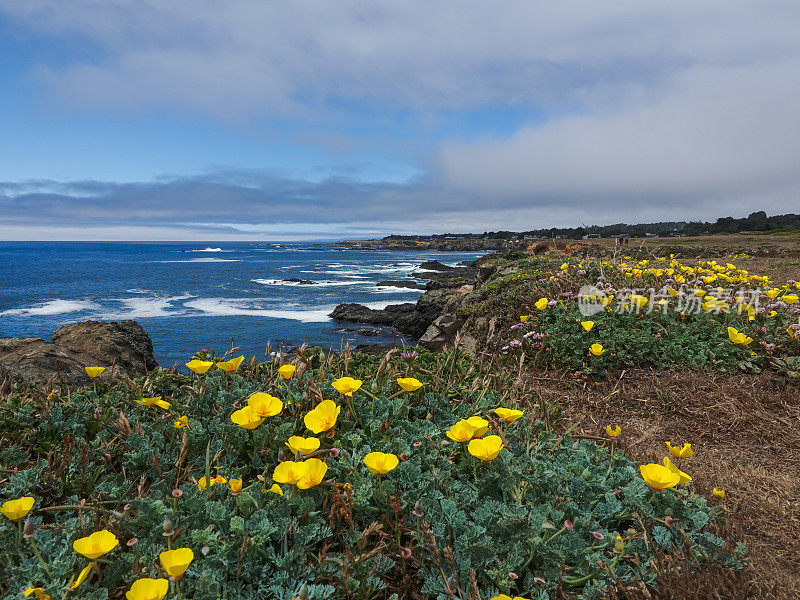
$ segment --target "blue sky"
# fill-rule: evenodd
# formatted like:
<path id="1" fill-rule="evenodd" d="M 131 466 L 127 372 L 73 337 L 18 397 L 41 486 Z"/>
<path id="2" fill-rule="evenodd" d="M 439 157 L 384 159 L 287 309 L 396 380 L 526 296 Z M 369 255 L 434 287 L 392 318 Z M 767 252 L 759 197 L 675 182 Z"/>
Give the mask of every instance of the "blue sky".
<path id="1" fill-rule="evenodd" d="M 259 239 L 528 228 L 564 225 L 740 216 L 761 208 L 771 213 L 800 212 L 800 76 L 800 4 L 783 0 L 646 3 L 625 0 L 606 6 L 589 0 L 484 2 L 465 0 L 456 12 L 451 2 L 318 2 L 104 0 L 0 0 L 0 239 Z"/>

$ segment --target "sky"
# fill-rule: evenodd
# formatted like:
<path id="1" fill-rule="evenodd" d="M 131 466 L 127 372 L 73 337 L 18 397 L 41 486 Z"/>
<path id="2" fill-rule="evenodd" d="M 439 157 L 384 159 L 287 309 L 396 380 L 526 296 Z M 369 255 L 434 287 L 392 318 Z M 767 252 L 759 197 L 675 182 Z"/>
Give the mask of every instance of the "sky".
<path id="1" fill-rule="evenodd" d="M 233 0 L 0 0 L 0 240 L 209 240 L 355 238 L 398 233 L 481 232 L 491 230 L 740 217 L 761 209 L 773 215 L 800 211 L 800 3 L 795 0 L 616 1 L 574 0 L 441 1 L 387 0 L 382 2 Z"/>

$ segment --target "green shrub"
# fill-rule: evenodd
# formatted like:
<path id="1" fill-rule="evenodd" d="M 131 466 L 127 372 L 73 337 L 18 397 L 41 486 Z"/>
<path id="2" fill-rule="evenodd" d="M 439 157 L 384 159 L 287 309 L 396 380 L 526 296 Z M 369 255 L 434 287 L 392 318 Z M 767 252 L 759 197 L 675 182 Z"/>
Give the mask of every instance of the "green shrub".
<path id="1" fill-rule="evenodd" d="M 0 467 L 7 478 L 0 486 L 2 499 L 31 495 L 37 499 L 30 517 L 34 538 L 19 537 L 17 526 L 4 518 L 0 524 L 0 592 L 17 599 L 27 586 L 42 586 L 54 599 L 89 561 L 72 551 L 73 540 L 105 527 L 117 535 L 121 545 L 99 560 L 97 568 L 72 596 L 94 600 L 120 598 L 136 578 L 163 576 L 157 557 L 167 546 L 192 548 L 196 558 L 179 584 L 183 597 L 196 599 L 249 598 L 362 598 L 471 596 L 473 586 L 487 599 L 500 592 L 534 598 L 552 598 L 560 587 L 578 598 L 598 598 L 613 580 L 653 582 L 648 563 L 656 550 L 670 552 L 688 542 L 695 556 L 738 566 L 742 548 L 731 555 L 710 528 L 722 513 L 685 487 L 653 493 L 640 477 L 637 467 L 619 451 L 588 441 L 558 436 L 528 416 L 508 425 L 493 418 L 492 428 L 507 444 L 494 461 L 482 463 L 444 435 L 457 420 L 479 414 L 489 419 L 503 400 L 495 391 L 463 389 L 434 379 L 445 372 L 434 363 L 413 370 L 427 385 L 413 394 L 399 393 L 387 374 L 368 382 L 348 400 L 329 387 L 335 371 L 328 359 L 318 355 L 307 357 L 312 368 L 287 384 L 277 379 L 273 365 L 246 364 L 232 377 L 213 369 L 200 380 L 160 370 L 133 385 L 117 382 L 46 399 L 18 393 L 0 402 Z M 328 470 L 323 484 L 304 491 L 283 486 L 284 496 L 269 491 L 278 461 L 293 459 L 284 444 L 290 434 L 307 435 L 302 416 L 322 398 L 335 398 L 343 407 L 333 431 L 319 436 Z M 250 431 L 234 426 L 229 416 L 251 393 L 267 389 L 284 400 L 283 412 Z M 401 457 L 400 465 L 381 479 L 369 472 L 361 461 L 369 451 L 391 452 Z M 222 483 L 201 491 L 195 481 L 214 474 L 244 479 L 244 488 L 238 496 Z M 135 404 L 136 399 L 157 394 L 173 404 L 170 410 Z M 185 413 L 190 428 L 176 429 L 172 421 Z M 349 365 L 364 369 L 373 359 L 354 357 Z M 393 375 L 407 368 L 398 359 Z"/>

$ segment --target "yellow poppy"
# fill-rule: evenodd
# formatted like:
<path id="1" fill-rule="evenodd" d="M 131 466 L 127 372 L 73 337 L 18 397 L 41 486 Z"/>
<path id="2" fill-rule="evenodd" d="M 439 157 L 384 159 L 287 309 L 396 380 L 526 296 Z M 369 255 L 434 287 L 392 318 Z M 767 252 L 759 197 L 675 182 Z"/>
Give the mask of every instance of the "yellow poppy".
<path id="1" fill-rule="evenodd" d="M 217 484 L 223 484 L 227 482 L 227 479 L 223 476 L 218 474 L 217 476 L 210 479 L 210 488 Z M 198 481 L 198 486 L 202 489 L 206 489 L 207 485 L 205 475 Z"/>
<path id="2" fill-rule="evenodd" d="M 312 437 L 305 438 L 300 436 L 291 436 L 285 444 L 292 452 L 294 454 L 299 453 L 304 456 L 317 450 L 320 446 L 320 441 L 318 438 Z"/>
<path id="3" fill-rule="evenodd" d="M 610 425 L 606 425 L 606 432 L 608 436 L 614 438 L 618 437 L 621 433 L 622 432 L 621 427 L 617 424 L 613 429 Z"/>
<path id="4" fill-rule="evenodd" d="M 673 446 L 669 441 L 665 441 L 670 453 L 677 458 L 690 457 L 694 456 L 694 452 L 691 448 L 691 443 L 685 443 L 681 446 Z"/>
<path id="5" fill-rule="evenodd" d="M 130 590 L 126 592 L 126 600 L 163 600 L 167 593 L 169 588 L 169 581 L 165 579 L 142 578 L 135 581 L 131 586 Z"/>
<path id="6" fill-rule="evenodd" d="M 265 418 L 258 415 L 253 407 L 254 406 L 248 405 L 234 412 L 230 417 L 232 422 L 237 425 L 246 429 L 254 429 L 260 426 L 264 422 Z"/>
<path id="7" fill-rule="evenodd" d="M 527 321 L 528 317 L 527 315 L 522 315 L 519 317 L 520 321 L 520 322 L 524 323 Z"/>
<path id="8" fill-rule="evenodd" d="M 408 392 L 412 392 L 422 387 L 423 383 L 412 377 L 407 378 L 397 378 L 396 380 L 398 384 L 404 391 Z"/>
<path id="9" fill-rule="evenodd" d="M 732 327 L 728 327 L 727 329 L 730 341 L 735 344 L 740 345 L 746 345 L 750 344 L 753 340 L 752 338 Z"/>
<path id="10" fill-rule="evenodd" d="M 189 548 L 179 548 L 166 551 L 160 553 L 159 557 L 164 570 L 172 577 L 177 578 L 183 575 L 190 565 L 194 558 L 194 552 Z"/>
<path id="11" fill-rule="evenodd" d="M 227 372 L 232 372 L 236 371 L 244 360 L 244 356 L 238 356 L 240 357 L 233 358 L 226 361 L 217 362 L 216 365 L 219 368 Z"/>
<path id="12" fill-rule="evenodd" d="M 174 423 L 173 421 L 173 427 L 176 428 L 189 428 L 188 419 L 189 418 L 185 415 L 181 415 Z"/>
<path id="13" fill-rule="evenodd" d="M 280 483 L 294 485 L 297 483 L 304 474 L 306 467 L 303 462 L 288 461 L 284 461 L 275 466 L 272 477 L 275 482 Z"/>
<path id="14" fill-rule="evenodd" d="M 105 367 L 95 366 L 91 366 L 89 367 L 85 367 L 85 371 L 88 376 L 93 379 L 99 376 L 105 369 Z"/>
<path id="15" fill-rule="evenodd" d="M 289 364 L 281 366 L 278 370 L 278 372 L 283 379 L 287 380 L 291 379 L 295 372 L 297 366 Z"/>
<path id="16" fill-rule="evenodd" d="M 523 411 L 515 409 L 511 409 L 502 407 L 497 407 L 493 412 L 499 416 L 503 421 L 509 423 L 517 420 L 523 416 Z"/>
<path id="17" fill-rule="evenodd" d="M 107 530 L 103 530 L 92 533 L 91 535 L 78 539 L 73 542 L 73 550 L 91 560 L 98 558 L 106 554 L 115 548 L 120 543 L 114 534 Z"/>
<path id="18" fill-rule="evenodd" d="M 391 453 L 375 452 L 370 452 L 364 457 L 363 461 L 369 471 L 376 475 L 380 476 L 384 475 L 398 466 L 399 460 L 397 456 Z"/>
<path id="19" fill-rule="evenodd" d="M 489 600 L 529 600 L 529 599 L 517 596 L 513 597 L 513 598 L 505 594 L 500 594 L 498 595 L 493 597 Z"/>
<path id="20" fill-rule="evenodd" d="M 781 292 L 781 290 L 777 288 L 774 288 L 767 291 L 766 292 L 766 296 L 767 294 L 768 298 L 773 299 L 777 297 Z"/>
<path id="21" fill-rule="evenodd" d="M 155 397 L 137 399 L 136 402 L 141 405 L 146 406 L 157 406 L 167 411 L 171 407 L 170 403 L 163 400 L 161 396 L 157 396 Z"/>
<path id="22" fill-rule="evenodd" d="M 351 377 L 342 377 L 332 382 L 332 387 L 341 394 L 347 397 L 352 397 L 353 393 L 357 391 L 361 386 L 362 380 L 357 380 Z"/>
<path id="23" fill-rule="evenodd" d="M 336 403 L 330 400 L 324 400 L 304 416 L 304 422 L 307 428 L 316 434 L 329 430 L 334 427 L 341 409 Z"/>
<path id="24" fill-rule="evenodd" d="M 799 299 L 798 295 L 790 294 L 792 295 L 787 295 L 781 296 L 780 300 L 781 300 L 790 305 L 794 304 Z"/>
<path id="25" fill-rule="evenodd" d="M 648 298 L 644 296 L 636 294 L 630 294 L 629 299 L 631 303 L 638 308 L 644 307 L 648 303 Z"/>
<path id="26" fill-rule="evenodd" d="M 18 521 L 25 517 L 34 505 L 35 501 L 34 497 L 24 497 L 5 501 L 0 508 L 0 512 L 11 521 Z"/>
<path id="27" fill-rule="evenodd" d="M 686 473 L 678 469 L 678 468 L 668 457 L 664 457 L 664 466 L 670 470 L 670 471 L 679 476 L 679 483 L 690 483 L 694 480 Z"/>
<path id="28" fill-rule="evenodd" d="M 298 489 L 309 489 L 321 483 L 328 469 L 327 463 L 317 458 L 310 458 L 302 462 L 303 470 L 299 479 L 296 483 Z"/>
<path id="29" fill-rule="evenodd" d="M 255 392 L 248 398 L 247 403 L 253 410 L 258 417 L 263 418 L 274 416 L 280 413 L 283 407 L 283 402 L 278 398 L 269 394 L 261 392 Z"/>
<path id="30" fill-rule="evenodd" d="M 483 436 L 488 430 L 489 421 L 478 416 L 469 417 L 466 422 L 474 428 L 473 438 L 478 438 Z"/>
<path id="31" fill-rule="evenodd" d="M 33 595 L 39 600 L 52 600 L 51 596 L 44 592 L 44 588 L 40 587 L 33 588 L 31 587 L 27 587 L 23 594 L 25 598 Z"/>
<path id="32" fill-rule="evenodd" d="M 484 462 L 488 462 L 494 460 L 498 455 L 503 446 L 502 438 L 496 435 L 491 435 L 481 439 L 474 439 L 468 443 L 468 452 L 472 455 Z"/>
<path id="33" fill-rule="evenodd" d="M 672 471 L 668 467 L 657 464 L 650 463 L 645 465 L 640 465 L 640 472 L 642 477 L 651 488 L 658 490 L 670 488 L 676 486 L 680 481 L 680 476 Z"/>
<path id="34" fill-rule="evenodd" d="M 280 486 L 276 483 L 270 487 L 269 491 L 276 494 L 281 495 L 283 495 L 283 492 Z"/>
<path id="35" fill-rule="evenodd" d="M 465 442 L 472 439 L 475 432 L 475 427 L 466 420 L 462 419 L 453 425 L 445 435 L 452 440 L 458 442 Z"/>
<path id="36" fill-rule="evenodd" d="M 92 561 L 79 573 L 76 579 L 69 584 L 69 589 L 74 590 L 87 578 L 91 570 L 96 563 Z"/>
<path id="37" fill-rule="evenodd" d="M 585 331 L 588 332 L 594 327 L 595 323 L 594 321 L 582 321 L 580 324 Z"/>
<path id="38" fill-rule="evenodd" d="M 590 345 L 589 350 L 594 356 L 599 356 L 604 353 L 604 349 L 602 345 L 598 343 L 592 343 L 594 344 Z"/>
<path id="39" fill-rule="evenodd" d="M 242 490 L 243 480 L 241 479 L 231 478 L 228 482 L 228 486 L 233 494 L 239 494 Z"/>
<path id="40" fill-rule="evenodd" d="M 534 305 L 538 310 L 543 310 L 547 308 L 548 303 L 548 299 L 543 297 L 538 300 L 537 301 Z"/>
<path id="41" fill-rule="evenodd" d="M 191 371 L 198 375 L 201 375 L 205 373 L 215 364 L 211 361 L 206 361 L 194 359 L 184 364 L 191 370 Z"/>
<path id="42" fill-rule="evenodd" d="M 725 496 L 725 490 L 723 489 L 718 488 L 714 487 L 712 491 L 712 494 L 716 497 L 720 498 L 724 498 Z"/>

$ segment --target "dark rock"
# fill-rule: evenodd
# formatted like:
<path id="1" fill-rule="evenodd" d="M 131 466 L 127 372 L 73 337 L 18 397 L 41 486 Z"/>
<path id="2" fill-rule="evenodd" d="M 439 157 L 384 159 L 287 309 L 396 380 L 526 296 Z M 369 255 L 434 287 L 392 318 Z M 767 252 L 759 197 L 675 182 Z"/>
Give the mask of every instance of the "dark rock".
<path id="1" fill-rule="evenodd" d="M 316 285 L 319 283 L 318 282 L 311 280 L 296 278 L 290 278 L 286 279 L 281 280 L 285 282 L 290 282 L 297 283 L 301 285 Z"/>
<path id="2" fill-rule="evenodd" d="M 425 289 L 425 285 L 419 282 L 415 281 L 393 281 L 389 280 L 387 281 L 383 281 L 376 283 L 376 287 L 396 287 L 414 289 Z"/>
<path id="3" fill-rule="evenodd" d="M 348 328 L 337 328 L 336 331 L 341 332 L 355 333 L 362 336 L 369 337 L 374 337 L 380 335 L 381 331 L 376 329 L 366 328 Z"/>
<path id="4" fill-rule="evenodd" d="M 437 260 L 432 261 L 427 261 L 422 263 L 418 268 L 423 269 L 434 271 L 444 272 L 445 271 L 451 271 L 457 268 L 445 265 Z"/>
<path id="5" fill-rule="evenodd" d="M 142 327 L 136 321 L 129 320 L 118 322 L 88 321 L 65 325 L 52 334 L 50 343 L 41 339 L 21 338 L 0 338 L 0 379 L 8 379 L 13 383 L 26 381 L 38 383 L 46 382 L 51 379 L 60 380 L 72 385 L 86 384 L 90 381 L 84 370 L 85 366 L 114 366 L 114 375 L 139 376 L 151 371 L 158 366 L 153 355 L 152 341 Z M 111 377 L 110 368 L 100 378 Z"/>
<path id="6" fill-rule="evenodd" d="M 415 337 L 422 335 L 436 315 L 430 316 L 426 313 L 419 312 L 414 304 L 408 303 L 388 306 L 380 311 L 358 304 L 347 303 L 338 305 L 330 315 L 333 319 L 367 324 L 389 326 Z"/>
<path id="7" fill-rule="evenodd" d="M 418 342 L 419 345 L 428 349 L 437 351 L 444 349 L 444 347 L 452 342 L 456 334 L 463 325 L 463 320 L 457 318 L 451 314 L 443 314 L 434 320 L 423 335 Z"/>

